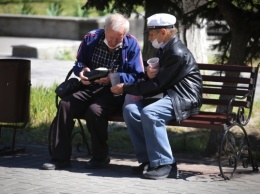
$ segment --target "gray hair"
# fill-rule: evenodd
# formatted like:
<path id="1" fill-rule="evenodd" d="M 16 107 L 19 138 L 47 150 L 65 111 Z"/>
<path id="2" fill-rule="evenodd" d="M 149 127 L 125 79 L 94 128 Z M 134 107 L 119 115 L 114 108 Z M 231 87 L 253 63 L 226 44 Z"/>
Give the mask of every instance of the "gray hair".
<path id="1" fill-rule="evenodd" d="M 167 29 L 165 28 L 168 34 L 169 33 L 173 35 L 177 34 L 178 33 L 178 29 L 175 27 Z M 160 31 L 160 29 L 156 29 L 157 33 L 161 32 Z"/>
<path id="2" fill-rule="evenodd" d="M 130 26 L 129 22 L 123 15 L 116 13 L 117 14 L 113 14 L 107 17 L 105 20 L 104 28 L 105 30 L 110 27 L 115 31 L 117 31 L 121 28 L 123 27 L 125 30 L 125 35 L 129 30 Z"/>

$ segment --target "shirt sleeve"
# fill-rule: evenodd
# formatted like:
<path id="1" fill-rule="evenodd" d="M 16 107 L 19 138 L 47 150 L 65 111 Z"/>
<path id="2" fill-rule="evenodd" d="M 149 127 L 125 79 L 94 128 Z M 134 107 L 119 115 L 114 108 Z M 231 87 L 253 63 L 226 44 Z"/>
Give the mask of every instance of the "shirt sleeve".
<path id="1" fill-rule="evenodd" d="M 86 67 L 89 62 L 90 64 L 91 57 L 93 54 L 93 50 L 91 46 L 94 40 L 96 43 L 97 38 L 101 32 L 101 30 L 92 30 L 86 34 L 81 42 L 80 46 L 79 46 L 76 58 L 77 59 L 73 68 L 74 74 L 77 76 L 79 76 L 79 74 L 84 67 Z"/>

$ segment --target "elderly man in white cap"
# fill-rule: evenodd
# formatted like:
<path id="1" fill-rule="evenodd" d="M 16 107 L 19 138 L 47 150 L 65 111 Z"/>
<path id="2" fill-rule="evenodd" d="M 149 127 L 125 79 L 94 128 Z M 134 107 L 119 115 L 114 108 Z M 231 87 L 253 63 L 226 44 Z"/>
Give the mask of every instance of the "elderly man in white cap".
<path id="1" fill-rule="evenodd" d="M 167 134 L 166 126 L 169 121 L 174 119 L 178 122 L 190 116 L 199 112 L 202 102 L 202 79 L 195 60 L 192 54 L 177 36 L 177 30 L 175 26 L 176 20 L 175 16 L 163 13 L 159 13 L 148 18 L 147 23 L 147 31 L 149 34 L 149 40 L 155 48 L 159 49 L 158 55 L 159 59 L 159 66 L 155 67 L 147 66 L 147 76 L 145 80 L 135 83 L 126 83 L 117 85 L 111 88 L 111 91 L 116 94 L 125 93 L 135 95 L 143 95 L 143 100 L 126 105 L 123 111 L 123 115 L 135 150 L 138 162 L 141 163 L 138 167 L 133 167 L 133 172 L 143 174 L 145 178 L 154 179 L 160 179 L 168 177 L 172 172 L 177 173 L 176 161 L 173 155 Z M 148 101 L 149 97 L 156 95 L 162 93 L 163 97 L 152 102 Z"/>

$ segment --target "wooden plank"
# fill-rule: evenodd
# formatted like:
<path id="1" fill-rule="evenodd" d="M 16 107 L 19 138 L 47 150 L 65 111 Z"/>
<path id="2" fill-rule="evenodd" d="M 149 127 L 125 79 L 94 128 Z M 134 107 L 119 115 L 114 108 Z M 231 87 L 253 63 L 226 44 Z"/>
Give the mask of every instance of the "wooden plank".
<path id="1" fill-rule="evenodd" d="M 246 95 L 248 92 L 248 90 L 243 90 L 231 89 L 227 88 L 229 89 L 215 88 L 205 88 L 204 86 L 203 91 L 203 93 L 208 94 L 214 94 L 227 95 L 242 96 Z"/>
<path id="2" fill-rule="evenodd" d="M 228 100 L 211 99 L 209 98 L 203 98 L 203 104 L 216 105 L 216 106 L 218 105 L 227 106 L 229 102 Z M 233 101 L 233 104 L 232 105 L 237 107 L 242 106 L 248 108 L 250 107 L 250 102 L 246 101 Z"/>
<path id="3" fill-rule="evenodd" d="M 203 81 L 219 82 L 221 83 L 225 82 L 227 83 L 248 84 L 253 84 L 253 79 L 250 78 L 234 77 L 217 76 L 214 75 L 202 75 Z"/>
<path id="4" fill-rule="evenodd" d="M 250 73 L 255 70 L 254 69 L 254 68 L 247 66 L 231 65 L 222 65 L 212 64 L 208 64 L 198 63 L 198 66 L 200 70 L 206 70 L 221 71 L 225 71 L 242 72 L 246 72 Z"/>

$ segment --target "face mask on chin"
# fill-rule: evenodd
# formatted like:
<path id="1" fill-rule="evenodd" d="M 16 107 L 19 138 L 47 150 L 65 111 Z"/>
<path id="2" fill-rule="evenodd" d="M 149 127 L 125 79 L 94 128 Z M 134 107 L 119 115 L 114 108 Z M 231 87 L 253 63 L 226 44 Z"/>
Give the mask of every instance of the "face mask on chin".
<path id="1" fill-rule="evenodd" d="M 158 44 L 158 40 L 156 39 L 152 41 L 152 46 L 157 49 L 158 49 L 162 46 L 163 42 L 159 43 Z"/>
<path id="2" fill-rule="evenodd" d="M 113 49 L 114 49 L 121 46 L 122 44 L 122 42 L 118 43 L 115 47 L 110 47 L 106 38 L 105 37 L 104 42 L 107 46 L 108 48 Z"/>
<path id="3" fill-rule="evenodd" d="M 157 49 L 159 49 L 163 44 L 163 40 L 160 44 L 158 41 L 158 39 L 157 39 L 159 34 L 161 33 L 159 33 L 157 36 L 157 38 L 153 40 L 152 42 L 152 46 Z"/>

